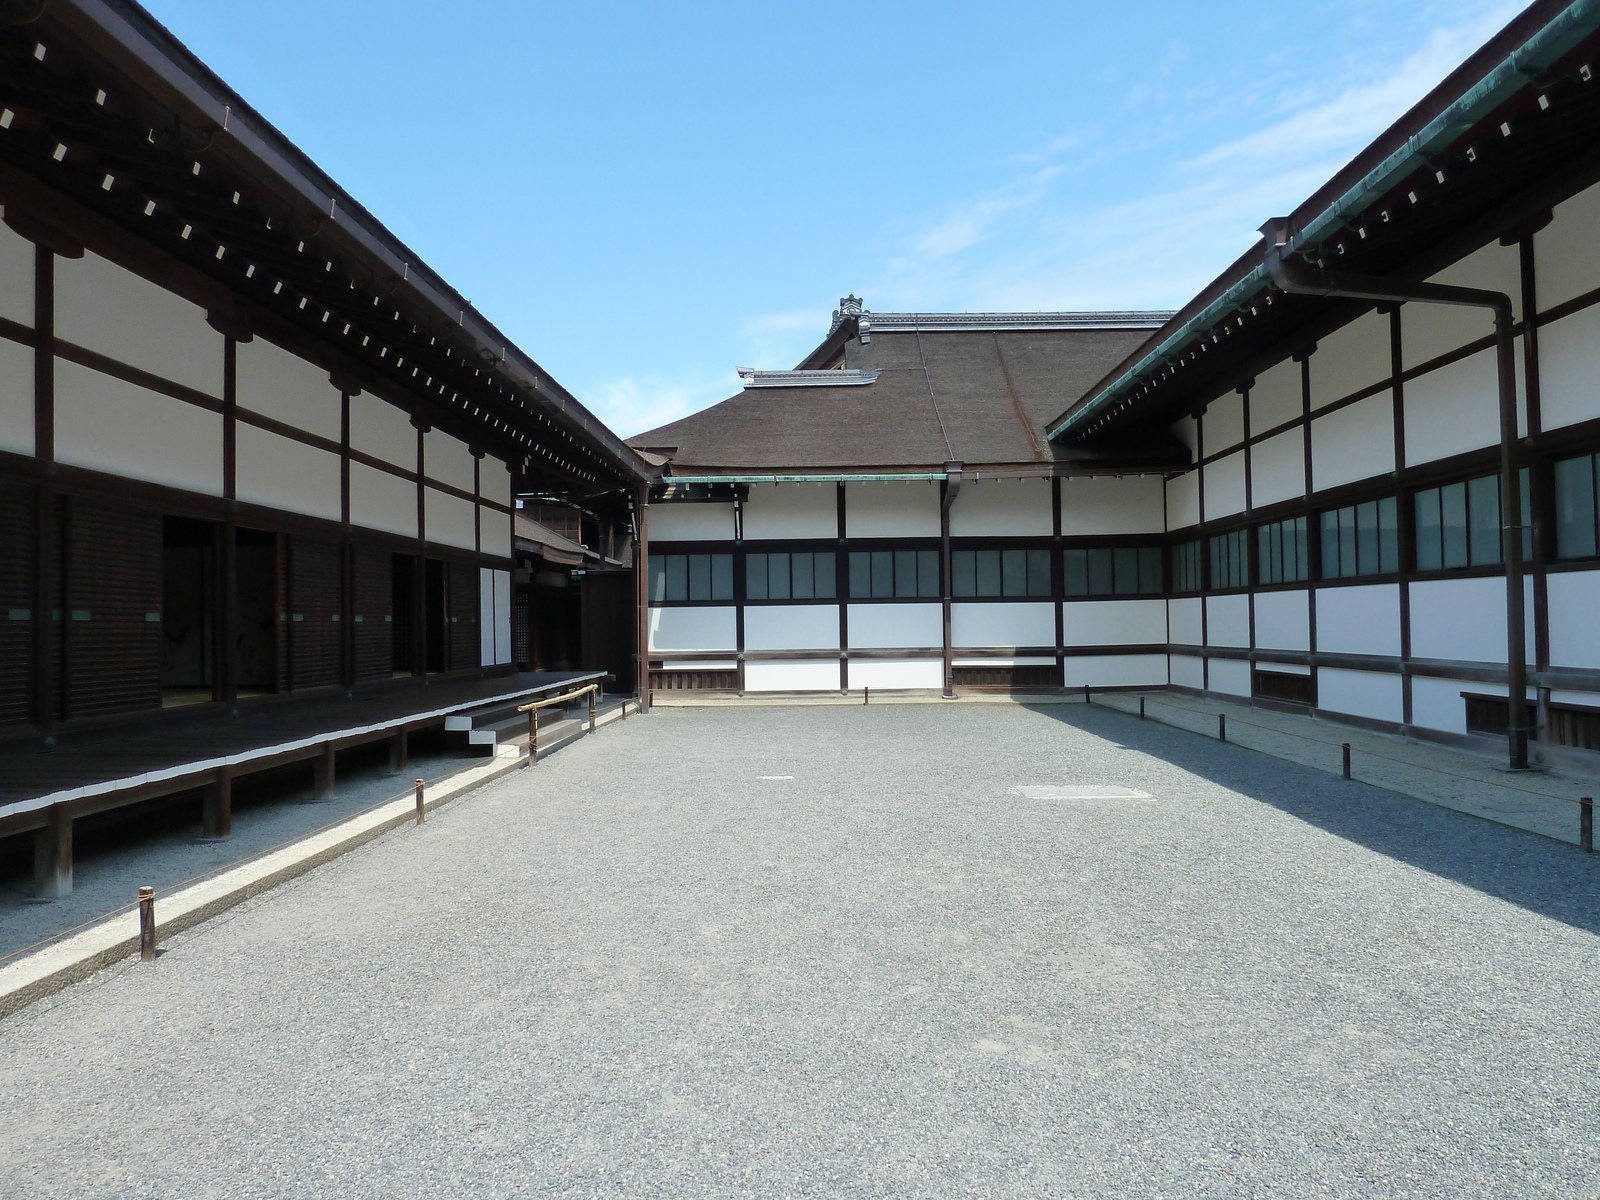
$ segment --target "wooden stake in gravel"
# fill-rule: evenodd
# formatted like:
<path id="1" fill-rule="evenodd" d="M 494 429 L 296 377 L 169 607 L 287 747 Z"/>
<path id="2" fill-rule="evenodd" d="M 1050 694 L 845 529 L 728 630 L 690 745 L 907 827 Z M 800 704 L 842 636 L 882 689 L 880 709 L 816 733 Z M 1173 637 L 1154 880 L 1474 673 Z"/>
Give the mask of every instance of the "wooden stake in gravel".
<path id="1" fill-rule="evenodd" d="M 415 795 L 416 825 L 423 823 L 425 814 L 424 797 L 425 781 L 419 778 L 415 780 Z"/>
<path id="2" fill-rule="evenodd" d="M 155 889 L 150 886 L 141 886 L 138 890 L 138 901 L 140 924 L 140 960 L 146 962 L 155 961 L 157 956 L 155 922 Z"/>

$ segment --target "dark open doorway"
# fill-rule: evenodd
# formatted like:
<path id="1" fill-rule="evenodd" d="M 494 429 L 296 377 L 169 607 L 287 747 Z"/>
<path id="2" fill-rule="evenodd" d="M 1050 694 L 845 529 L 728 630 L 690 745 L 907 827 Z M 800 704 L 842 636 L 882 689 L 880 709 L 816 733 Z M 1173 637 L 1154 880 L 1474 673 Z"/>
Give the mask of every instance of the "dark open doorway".
<path id="1" fill-rule="evenodd" d="M 426 669 L 429 673 L 443 672 L 448 669 L 446 630 L 447 613 L 446 564 L 440 560 L 428 559 L 424 561 L 424 646 Z"/>
<path id="2" fill-rule="evenodd" d="M 279 688 L 279 543 L 276 534 L 258 530 L 240 529 L 236 533 L 237 613 L 236 654 L 237 692 L 242 696 L 270 694 Z"/>
<path id="3" fill-rule="evenodd" d="M 210 701 L 214 698 L 215 672 L 215 565 L 217 528 L 213 523 L 170 517 L 163 519 L 162 542 L 162 636 L 161 686 L 163 707 Z"/>

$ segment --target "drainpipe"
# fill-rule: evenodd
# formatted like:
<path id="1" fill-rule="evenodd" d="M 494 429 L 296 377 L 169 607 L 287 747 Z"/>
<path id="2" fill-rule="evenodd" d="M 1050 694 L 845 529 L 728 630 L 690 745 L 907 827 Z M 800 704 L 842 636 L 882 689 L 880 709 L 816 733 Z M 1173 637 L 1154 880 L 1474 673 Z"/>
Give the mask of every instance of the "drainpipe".
<path id="1" fill-rule="evenodd" d="M 1511 296 L 1497 291 L 1318 270 L 1283 257 L 1289 236 L 1287 218 L 1276 218 L 1261 228 L 1268 245 L 1266 267 L 1275 285 L 1286 293 L 1397 302 L 1438 303 L 1491 309 L 1495 323 L 1501 453 L 1500 473 L 1503 553 L 1506 583 L 1508 718 L 1508 766 L 1511 771 L 1529 770 L 1526 713 L 1527 667 L 1523 577 L 1524 573 L 1514 356 L 1514 323 Z"/>

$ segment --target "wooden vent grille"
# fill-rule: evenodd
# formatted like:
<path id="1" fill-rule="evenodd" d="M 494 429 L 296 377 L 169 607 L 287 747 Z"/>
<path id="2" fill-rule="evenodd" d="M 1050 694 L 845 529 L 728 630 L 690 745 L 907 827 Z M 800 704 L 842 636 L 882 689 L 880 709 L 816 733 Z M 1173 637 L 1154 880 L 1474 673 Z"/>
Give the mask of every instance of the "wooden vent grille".
<path id="1" fill-rule="evenodd" d="M 1253 675 L 1253 695 L 1258 698 L 1315 706 L 1315 685 L 1313 676 L 1263 670 L 1254 670 Z"/>
<path id="2" fill-rule="evenodd" d="M 1021 689 L 1045 689 L 1061 687 L 1061 675 L 1057 666 L 1049 665 L 988 666 L 953 666 L 953 682 L 955 686 Z"/>
<path id="3" fill-rule="evenodd" d="M 1548 706 L 1548 722 L 1539 739 L 1546 744 L 1589 750 L 1600 750 L 1600 708 L 1568 704 L 1552 703 Z M 1508 698 L 1464 693 L 1467 730 L 1472 733 L 1500 737 L 1508 734 L 1510 705 Z M 1527 702 L 1525 724 L 1532 726 L 1536 720 L 1537 708 L 1533 702 Z"/>
<path id="4" fill-rule="evenodd" d="M 61 629 L 65 650 L 63 671 L 63 711 L 70 718 L 161 708 L 160 674 L 162 651 L 162 521 L 159 514 L 122 505 L 72 497 L 64 507 L 64 598 Z"/>
<path id="5" fill-rule="evenodd" d="M 650 685 L 653 690 L 661 691 L 674 690 L 717 690 L 734 691 L 738 689 L 738 674 L 736 670 L 676 671 L 651 671 L 650 676 Z"/>
<path id="6" fill-rule="evenodd" d="M 392 599 L 392 555 L 387 551 L 357 546 L 354 551 L 352 598 L 355 621 L 352 634 L 356 680 L 388 679 L 392 673 L 391 603 Z"/>
<path id="7" fill-rule="evenodd" d="M 473 564 L 453 560 L 448 564 L 449 670 L 465 670 L 479 666 L 482 655 L 482 639 L 479 627 L 480 604 L 479 591 L 479 568 Z"/>
<path id="8" fill-rule="evenodd" d="M 339 620 L 341 603 L 342 553 L 339 544 L 296 537 L 290 539 L 290 560 L 288 629 L 291 689 L 299 690 L 341 683 L 342 633 Z"/>

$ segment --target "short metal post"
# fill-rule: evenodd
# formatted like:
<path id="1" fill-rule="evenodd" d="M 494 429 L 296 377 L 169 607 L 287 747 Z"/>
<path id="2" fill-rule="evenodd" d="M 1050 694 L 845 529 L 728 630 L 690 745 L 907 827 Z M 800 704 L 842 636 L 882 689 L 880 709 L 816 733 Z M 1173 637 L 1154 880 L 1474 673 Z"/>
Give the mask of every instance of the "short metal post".
<path id="1" fill-rule="evenodd" d="M 1351 743 L 1342 743 L 1342 779 L 1347 780 L 1352 780 L 1351 757 Z"/>
<path id="2" fill-rule="evenodd" d="M 1083 689 L 1084 699 L 1084 703 L 1087 705 L 1091 703 L 1091 696 L 1090 685 L 1085 684 Z"/>
<path id="3" fill-rule="evenodd" d="M 425 781 L 419 778 L 414 781 L 415 787 L 415 798 L 416 824 L 423 824 L 425 812 L 424 796 L 425 788 Z"/>
<path id="4" fill-rule="evenodd" d="M 1146 698 L 1142 696 L 1139 699 L 1139 716 L 1141 720 L 1147 719 L 1146 714 Z"/>
<path id="5" fill-rule="evenodd" d="M 591 690 L 588 695 L 589 725 L 588 733 L 594 733 L 596 726 L 596 701 L 597 691 Z"/>
<path id="6" fill-rule="evenodd" d="M 1218 735 L 1219 741 L 1227 742 L 1226 721 L 1226 714 L 1218 713 Z"/>
<path id="7" fill-rule="evenodd" d="M 138 901 L 140 925 L 140 961 L 153 961 L 157 958 L 156 945 L 155 912 L 155 889 L 150 886 L 141 886 L 138 890 Z"/>
<path id="8" fill-rule="evenodd" d="M 1594 849 L 1593 828 L 1594 807 L 1592 797 L 1581 797 L 1580 802 L 1580 846 L 1583 851 L 1592 853 Z"/>
<path id="9" fill-rule="evenodd" d="M 870 703 L 870 687 L 864 687 L 864 695 L 863 704 L 866 705 Z"/>

